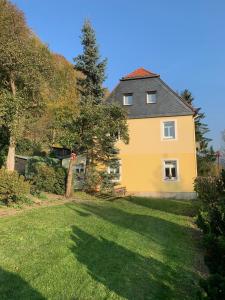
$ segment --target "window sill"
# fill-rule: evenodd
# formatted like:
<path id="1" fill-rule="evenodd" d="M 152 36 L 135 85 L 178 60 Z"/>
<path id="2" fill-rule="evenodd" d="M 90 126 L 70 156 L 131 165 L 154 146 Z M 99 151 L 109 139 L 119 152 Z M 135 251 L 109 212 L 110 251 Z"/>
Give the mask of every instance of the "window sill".
<path id="1" fill-rule="evenodd" d="M 116 183 L 120 183 L 121 180 L 113 179 L 112 178 L 111 182 Z"/>
<path id="2" fill-rule="evenodd" d="M 172 137 L 163 137 L 163 140 L 167 140 L 165 141 L 172 140 L 176 140 L 176 138 Z"/>
<path id="3" fill-rule="evenodd" d="M 177 182 L 178 180 L 178 178 L 171 179 L 167 178 L 164 178 L 164 181 L 167 182 Z"/>

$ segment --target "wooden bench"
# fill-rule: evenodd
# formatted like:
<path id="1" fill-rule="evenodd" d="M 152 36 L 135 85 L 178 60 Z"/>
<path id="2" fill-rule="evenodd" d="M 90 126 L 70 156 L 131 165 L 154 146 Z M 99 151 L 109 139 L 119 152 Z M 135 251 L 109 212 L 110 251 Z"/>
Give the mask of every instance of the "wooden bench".
<path id="1" fill-rule="evenodd" d="M 127 191 L 126 188 L 127 187 L 117 187 L 119 188 L 114 188 L 114 190 L 115 194 L 121 196 L 125 196 Z"/>

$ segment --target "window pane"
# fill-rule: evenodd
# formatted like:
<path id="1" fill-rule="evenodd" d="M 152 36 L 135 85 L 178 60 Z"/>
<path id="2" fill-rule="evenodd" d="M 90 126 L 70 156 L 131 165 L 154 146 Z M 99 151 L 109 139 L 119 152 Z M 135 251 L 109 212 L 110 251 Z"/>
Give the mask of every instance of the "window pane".
<path id="1" fill-rule="evenodd" d="M 169 136 L 169 131 L 168 127 L 164 127 L 164 136 L 167 137 Z"/>
<path id="2" fill-rule="evenodd" d="M 133 99 L 133 95 L 131 94 L 127 94 L 125 95 L 124 96 L 124 105 L 132 105 Z"/>
<path id="3" fill-rule="evenodd" d="M 175 138 L 175 128 L 176 127 L 172 126 L 170 132 L 170 136 L 174 138 Z"/>
<path id="4" fill-rule="evenodd" d="M 169 178 L 169 168 L 165 168 L 165 174 L 166 178 Z"/>
<path id="5" fill-rule="evenodd" d="M 175 167 L 171 169 L 171 173 L 173 178 L 176 178 L 176 168 Z"/>
<path id="6" fill-rule="evenodd" d="M 173 180 L 177 179 L 177 162 L 175 161 L 165 161 L 165 179 L 169 180 Z"/>
<path id="7" fill-rule="evenodd" d="M 169 122 L 164 122 L 164 137 L 171 138 L 175 138 L 175 122 L 173 121 L 167 121 Z"/>
<path id="8" fill-rule="evenodd" d="M 156 103 L 156 93 L 154 92 L 147 92 L 147 103 Z"/>

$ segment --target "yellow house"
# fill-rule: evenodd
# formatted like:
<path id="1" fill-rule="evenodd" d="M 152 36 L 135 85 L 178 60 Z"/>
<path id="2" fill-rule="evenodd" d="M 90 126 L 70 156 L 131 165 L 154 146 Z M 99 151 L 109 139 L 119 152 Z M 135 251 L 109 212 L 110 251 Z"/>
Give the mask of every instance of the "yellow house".
<path id="1" fill-rule="evenodd" d="M 165 197 L 188 198 L 194 198 L 193 181 L 197 175 L 196 156 L 195 130 L 194 123 L 194 111 L 166 84 L 161 80 L 160 76 L 141 68 L 122 78 L 119 83 L 109 96 L 108 101 L 118 103 L 126 109 L 128 114 L 128 122 L 130 141 L 126 146 L 122 141 L 118 141 L 120 165 L 118 171 L 120 185 L 125 187 L 128 193 L 142 196 Z"/>

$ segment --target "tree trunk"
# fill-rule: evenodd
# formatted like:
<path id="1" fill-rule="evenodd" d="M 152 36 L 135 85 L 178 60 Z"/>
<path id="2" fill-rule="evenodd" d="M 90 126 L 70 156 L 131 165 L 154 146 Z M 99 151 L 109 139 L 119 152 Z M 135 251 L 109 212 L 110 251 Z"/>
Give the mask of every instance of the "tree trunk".
<path id="1" fill-rule="evenodd" d="M 14 171 L 15 169 L 15 152 L 16 142 L 14 137 L 10 136 L 9 142 L 9 146 L 7 156 L 6 165 L 6 169 L 9 171 Z M 16 87 L 15 82 L 13 78 L 13 76 L 11 73 L 10 84 L 12 93 L 15 98 L 16 95 Z"/>
<path id="2" fill-rule="evenodd" d="M 75 160 L 71 158 L 69 164 L 67 176 L 66 189 L 66 195 L 64 195 L 68 198 L 72 196 L 73 188 L 73 167 L 75 163 Z"/>
<path id="3" fill-rule="evenodd" d="M 6 165 L 6 169 L 9 171 L 14 171 L 15 169 L 15 145 L 16 147 L 15 141 L 11 136 L 10 138 L 8 152 L 7 156 Z"/>
<path id="4" fill-rule="evenodd" d="M 11 75 L 10 82 L 11 90 L 14 97 L 16 96 L 16 87 L 15 82 L 13 78 L 13 75 Z"/>

